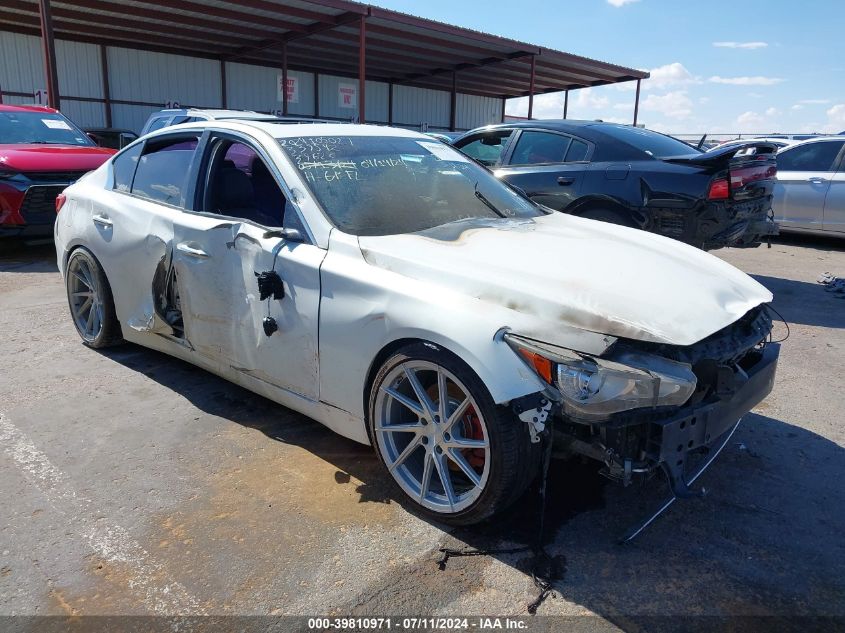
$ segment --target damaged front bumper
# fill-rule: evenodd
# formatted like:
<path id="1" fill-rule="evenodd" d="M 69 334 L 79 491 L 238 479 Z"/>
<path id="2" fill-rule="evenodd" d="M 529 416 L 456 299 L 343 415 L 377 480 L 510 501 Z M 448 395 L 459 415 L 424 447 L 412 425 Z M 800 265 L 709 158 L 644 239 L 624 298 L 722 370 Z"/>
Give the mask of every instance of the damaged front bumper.
<path id="1" fill-rule="evenodd" d="M 779 344 L 770 343 L 755 353 L 754 363 L 747 361 L 730 372 L 721 372 L 715 392 L 708 398 L 696 404 L 668 411 L 635 412 L 601 423 L 583 423 L 571 418 L 560 418 L 555 440 L 559 448 L 599 459 L 605 463 L 603 474 L 628 486 L 636 476 L 647 476 L 659 470 L 664 470 L 675 497 L 699 496 L 688 485 L 687 475 L 696 456 L 703 455 L 747 413 L 770 393 L 773 387 L 779 353 Z"/>

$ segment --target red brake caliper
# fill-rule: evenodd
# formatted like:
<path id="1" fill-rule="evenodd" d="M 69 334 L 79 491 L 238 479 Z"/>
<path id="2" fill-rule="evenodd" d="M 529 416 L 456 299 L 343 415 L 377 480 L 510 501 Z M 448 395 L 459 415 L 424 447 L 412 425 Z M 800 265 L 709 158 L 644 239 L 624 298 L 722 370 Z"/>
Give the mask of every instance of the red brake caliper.
<path id="1" fill-rule="evenodd" d="M 463 432 L 463 436 L 468 439 L 484 440 L 481 423 L 475 408 L 470 406 L 462 420 Z M 484 449 L 463 449 L 462 452 L 468 463 L 474 468 L 483 469 L 485 461 L 485 453 Z"/>

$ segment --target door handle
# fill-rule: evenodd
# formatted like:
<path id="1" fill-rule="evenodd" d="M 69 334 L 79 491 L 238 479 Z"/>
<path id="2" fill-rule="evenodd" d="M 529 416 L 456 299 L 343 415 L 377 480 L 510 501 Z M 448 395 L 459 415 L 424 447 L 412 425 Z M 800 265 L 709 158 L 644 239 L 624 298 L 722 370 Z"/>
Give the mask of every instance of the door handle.
<path id="1" fill-rule="evenodd" d="M 557 183 L 561 186 L 567 186 L 571 185 L 575 182 L 575 178 L 573 177 L 558 177 L 557 179 Z"/>
<path id="2" fill-rule="evenodd" d="M 183 253 L 188 256 L 198 258 L 204 259 L 209 257 L 208 253 L 200 249 L 193 247 L 186 243 L 178 243 L 176 247 L 178 251 Z"/>
<path id="3" fill-rule="evenodd" d="M 824 178 L 818 177 L 811 177 L 808 181 L 814 184 L 823 184 L 827 182 L 828 181 Z"/>
<path id="4" fill-rule="evenodd" d="M 100 225 L 104 227 L 112 227 L 113 223 L 111 219 L 106 216 L 100 215 L 94 215 L 92 218 L 93 222 Z"/>

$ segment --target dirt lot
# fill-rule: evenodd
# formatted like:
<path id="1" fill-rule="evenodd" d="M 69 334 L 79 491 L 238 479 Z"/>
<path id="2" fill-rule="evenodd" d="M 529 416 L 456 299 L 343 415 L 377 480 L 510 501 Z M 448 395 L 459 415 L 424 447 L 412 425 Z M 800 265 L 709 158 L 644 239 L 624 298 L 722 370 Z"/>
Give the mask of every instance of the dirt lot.
<path id="1" fill-rule="evenodd" d="M 496 524 L 457 531 L 420 519 L 403 506 L 370 449 L 336 436 L 316 423 L 175 359 L 130 345 L 100 353 L 83 347 L 73 329 L 51 245 L 27 248 L 6 241 L 0 253 L 0 497 L 0 614 L 244 614 L 521 615 L 538 593 L 526 571 L 532 557 L 527 553 L 454 558 L 439 570 L 439 547 L 503 548 L 526 542 L 536 527 L 533 495 Z M 620 489 L 583 464 L 554 464 L 549 495 L 549 548 L 559 572 L 554 594 L 539 607 L 540 616 L 594 614 L 590 627 L 639 630 L 655 615 L 845 615 L 845 317 L 845 300 L 824 291 L 814 280 L 823 270 L 845 276 L 845 242 L 789 238 L 768 249 L 717 251 L 775 292 L 775 306 L 789 322 L 791 334 L 783 346 L 776 391 L 746 419 L 712 469 L 700 480 L 711 493 L 704 499 L 677 503 L 631 545 L 618 545 L 618 538 L 662 498 L 656 487 Z"/>

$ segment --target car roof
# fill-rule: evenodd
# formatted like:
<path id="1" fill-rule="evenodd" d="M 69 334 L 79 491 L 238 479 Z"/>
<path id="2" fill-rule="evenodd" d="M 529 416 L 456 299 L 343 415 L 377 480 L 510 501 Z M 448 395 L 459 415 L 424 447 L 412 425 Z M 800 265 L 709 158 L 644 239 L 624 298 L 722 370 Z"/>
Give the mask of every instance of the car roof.
<path id="1" fill-rule="evenodd" d="M 58 113 L 58 111 L 50 107 L 39 105 L 20 105 L 0 104 L 0 112 L 25 112 Z"/>
<path id="2" fill-rule="evenodd" d="M 251 118 L 255 117 L 270 118 L 272 117 L 279 118 L 272 114 L 243 110 L 212 109 L 192 108 L 181 108 L 177 109 L 163 109 L 155 113 L 169 115 L 180 114 L 191 115 L 195 116 L 200 115 L 208 117 L 212 119 L 225 118 L 229 119 L 240 118 Z"/>
<path id="3" fill-rule="evenodd" d="M 400 128 L 376 125 L 339 123 L 312 123 L 301 126 L 278 122 L 241 119 L 237 120 L 225 120 L 199 121 L 172 126 L 155 131 L 149 136 L 157 136 L 181 130 L 214 128 L 219 129 L 231 129 L 237 131 L 259 130 L 277 138 L 290 138 L 312 136 L 378 136 L 415 138 L 432 141 L 432 137 L 416 131 Z"/>
<path id="4" fill-rule="evenodd" d="M 807 144 L 822 142 L 832 142 L 837 141 L 841 142 L 845 139 L 840 135 L 833 135 L 829 136 L 819 136 L 795 142 L 779 150 L 783 151 Z"/>
<path id="5" fill-rule="evenodd" d="M 564 131 L 569 131 L 593 126 L 614 125 L 619 125 L 614 123 L 591 120 L 563 119 L 533 119 L 531 120 L 493 124 L 469 131 L 474 132 L 504 128 L 539 128 Z"/>

